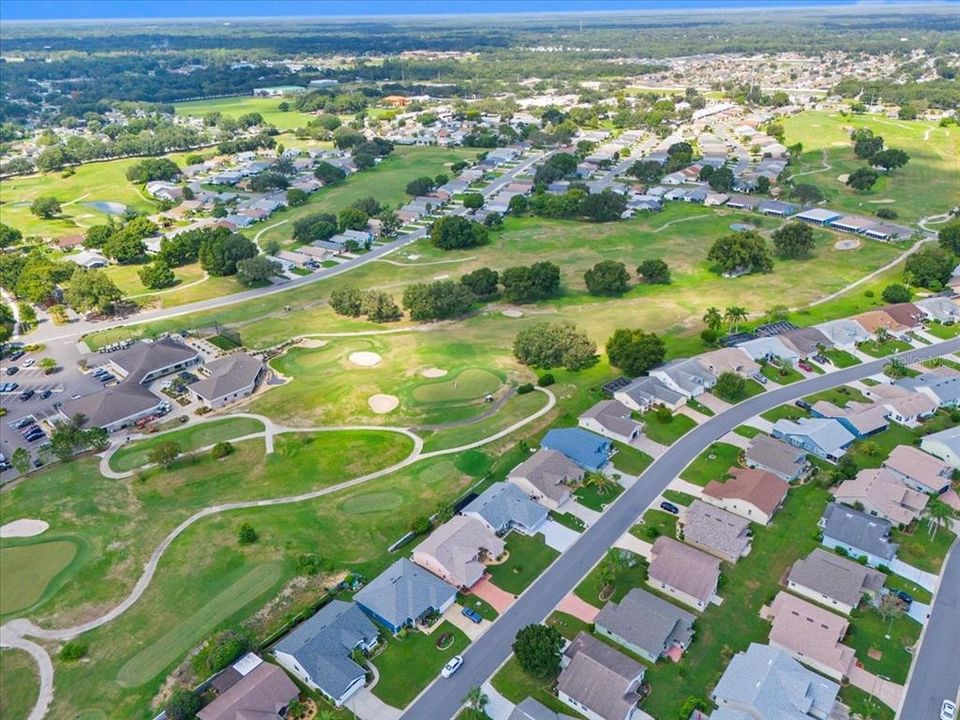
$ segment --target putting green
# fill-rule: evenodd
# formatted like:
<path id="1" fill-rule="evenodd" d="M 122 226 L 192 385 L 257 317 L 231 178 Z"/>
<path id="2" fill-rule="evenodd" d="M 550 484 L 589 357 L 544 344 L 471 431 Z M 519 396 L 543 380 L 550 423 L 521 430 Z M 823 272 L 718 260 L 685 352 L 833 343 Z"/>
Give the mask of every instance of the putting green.
<path id="1" fill-rule="evenodd" d="M 477 400 L 488 394 L 496 392 L 502 384 L 501 379 L 491 371 L 479 368 L 467 368 L 453 377 L 439 381 L 421 383 L 412 390 L 412 397 L 417 402 L 423 404 L 458 402 Z"/>
<path id="2" fill-rule="evenodd" d="M 340 504 L 339 509 L 345 512 L 353 514 L 368 514 L 393 509 L 403 504 L 404 498 L 398 493 L 386 491 L 384 492 L 373 492 L 359 495 L 348 499 Z"/>
<path id="3" fill-rule="evenodd" d="M 118 672 L 117 681 L 125 687 L 135 687 L 151 681 L 193 647 L 222 622 L 273 587 L 281 577 L 282 567 L 280 563 L 271 563 L 256 566 L 214 598 L 201 609 L 170 630 L 156 641 L 151 643 L 125 663 Z"/>
<path id="4" fill-rule="evenodd" d="M 28 608 L 39 600 L 52 580 L 71 563 L 77 552 L 77 547 L 73 542 L 62 540 L 37 544 L 0 548 L 0 568 L 4 580 L 0 584 L 0 614 L 6 614 Z"/>

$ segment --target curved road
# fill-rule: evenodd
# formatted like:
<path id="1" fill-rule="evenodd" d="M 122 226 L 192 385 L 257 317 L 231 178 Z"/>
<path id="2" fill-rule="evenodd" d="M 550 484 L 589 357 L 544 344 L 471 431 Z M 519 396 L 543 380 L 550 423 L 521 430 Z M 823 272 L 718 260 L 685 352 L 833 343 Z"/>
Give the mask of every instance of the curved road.
<path id="1" fill-rule="evenodd" d="M 525 625 L 541 622 L 561 600 L 635 522 L 638 517 L 666 487 L 705 447 L 750 418 L 775 406 L 792 401 L 806 395 L 878 373 L 894 357 L 908 363 L 960 350 L 960 337 L 874 361 L 839 370 L 765 392 L 730 408 L 695 428 L 676 442 L 641 475 L 638 482 L 622 494 L 580 538 L 546 570 L 488 630 L 463 653 L 464 666 L 453 678 L 437 680 L 420 695 L 402 716 L 402 720 L 436 720 L 453 717 L 458 713 L 469 690 L 485 682 L 509 656 L 516 633 Z M 956 642 L 945 655 L 938 655 L 942 665 L 950 657 L 956 658 Z M 953 612 L 954 633 L 958 626 L 955 606 Z M 908 720 L 928 720 L 922 713 Z M 938 617 L 940 608 L 934 607 L 934 616 Z"/>

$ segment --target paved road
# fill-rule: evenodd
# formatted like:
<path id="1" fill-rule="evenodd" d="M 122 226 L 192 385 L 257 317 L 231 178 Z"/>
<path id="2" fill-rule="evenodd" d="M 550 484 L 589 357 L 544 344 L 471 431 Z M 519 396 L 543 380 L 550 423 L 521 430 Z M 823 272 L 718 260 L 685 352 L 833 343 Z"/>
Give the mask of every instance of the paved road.
<path id="1" fill-rule="evenodd" d="M 877 373 L 891 358 L 887 358 L 832 372 L 763 393 L 729 409 L 697 427 L 679 440 L 641 475 L 638 482 L 629 489 L 524 593 L 510 609 L 500 616 L 488 631 L 465 651 L 463 668 L 452 678 L 434 682 L 406 711 L 401 720 L 437 720 L 456 716 L 469 689 L 486 681 L 509 655 L 511 644 L 518 630 L 529 624 L 541 622 L 590 569 L 636 521 L 639 515 L 704 448 L 751 417 L 775 406 L 817 391 L 823 390 Z M 907 363 L 960 350 L 960 339 L 954 339 L 895 356 Z M 956 649 L 960 644 L 956 642 L 947 654 L 930 653 L 942 662 L 947 658 L 957 658 Z M 941 667 L 937 672 L 947 674 Z"/>
<path id="2" fill-rule="evenodd" d="M 928 623 L 924 631 L 919 652 L 912 667 L 902 705 L 897 717 L 901 720 L 937 720 L 943 699 L 956 700 L 960 691 L 960 552 L 956 541 L 946 563 Z"/>
<path id="3" fill-rule="evenodd" d="M 81 320 L 66 326 L 57 326 L 50 322 L 45 323 L 29 334 L 29 340 L 36 343 L 76 337 L 90 333 L 117 327 L 141 324 L 219 308 L 278 293 L 287 291 L 344 273 L 389 254 L 425 236 L 427 229 L 421 229 L 407 233 L 386 244 L 374 247 L 371 251 L 333 267 L 319 270 L 309 275 L 298 277 L 283 284 L 254 289 L 171 308 L 143 312 L 126 318 L 95 322 Z M 506 172 L 481 191 L 486 198 L 491 197 L 536 163 L 553 153 L 533 155 Z M 451 212 L 460 215 L 467 213 L 467 208 L 459 207 Z"/>

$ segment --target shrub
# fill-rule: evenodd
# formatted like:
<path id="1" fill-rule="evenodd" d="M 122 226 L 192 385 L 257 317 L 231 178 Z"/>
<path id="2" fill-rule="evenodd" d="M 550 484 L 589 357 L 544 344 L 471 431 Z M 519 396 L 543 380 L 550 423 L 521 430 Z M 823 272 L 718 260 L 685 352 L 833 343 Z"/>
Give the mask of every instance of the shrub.
<path id="1" fill-rule="evenodd" d="M 69 641 L 63 645 L 58 654 L 59 659 L 66 661 L 76 661 L 87 655 L 88 647 L 85 643 L 78 641 Z"/>
<path id="2" fill-rule="evenodd" d="M 234 446 L 229 441 L 223 441 L 215 444 L 211 450 L 211 456 L 215 459 L 220 459 L 226 457 L 234 452 Z"/>
<path id="3" fill-rule="evenodd" d="M 194 717 L 201 706 L 200 698 L 190 690 L 182 688 L 178 688 L 173 693 L 164 707 L 165 714 L 168 720 L 189 720 Z"/>
<path id="4" fill-rule="evenodd" d="M 673 419 L 673 415 L 669 408 L 663 406 L 659 406 L 656 410 L 655 416 L 658 421 L 662 423 L 670 423 Z"/>
<path id="5" fill-rule="evenodd" d="M 249 523 L 245 522 L 240 525 L 238 532 L 238 542 L 242 545 L 247 545 L 255 543 L 258 539 L 258 534 L 254 528 Z"/>
<path id="6" fill-rule="evenodd" d="M 234 630 L 224 630 L 211 637 L 194 657 L 192 661 L 193 668 L 198 676 L 205 678 L 223 669 L 250 650 L 252 645 L 250 637 L 244 633 Z"/>
<path id="7" fill-rule="evenodd" d="M 538 385 L 541 387 L 547 387 L 555 383 L 555 379 L 552 373 L 545 373 L 538 377 Z"/>
<path id="8" fill-rule="evenodd" d="M 530 383 L 525 383 L 517 387 L 517 394 L 520 395 L 529 393 L 534 391 L 534 385 Z"/>
<path id="9" fill-rule="evenodd" d="M 312 576 L 319 574 L 320 572 L 329 568 L 330 564 L 320 555 L 313 553 L 299 553 L 296 558 L 296 566 L 298 571 L 301 575 Z"/>

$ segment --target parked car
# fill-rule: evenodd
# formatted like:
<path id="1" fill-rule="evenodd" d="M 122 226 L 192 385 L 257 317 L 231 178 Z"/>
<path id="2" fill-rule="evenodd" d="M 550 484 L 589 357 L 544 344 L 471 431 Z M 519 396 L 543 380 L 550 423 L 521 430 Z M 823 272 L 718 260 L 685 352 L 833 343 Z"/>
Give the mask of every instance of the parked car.
<path id="1" fill-rule="evenodd" d="M 19 387 L 18 383 L 14 382 L 8 382 L 6 383 L 0 384 L 0 392 L 6 393 L 10 392 L 14 392 Z"/>
<path id="2" fill-rule="evenodd" d="M 897 590 L 893 592 L 895 596 L 904 602 L 909 606 L 915 599 L 908 593 L 901 590 Z"/>
<path id="3" fill-rule="evenodd" d="M 758 372 L 753 375 L 753 379 L 760 383 L 764 385 L 768 382 L 767 378 L 761 373 Z"/>
<path id="4" fill-rule="evenodd" d="M 10 354 L 9 359 L 12 361 L 16 361 L 25 354 L 23 350 L 19 349 Z"/>
<path id="5" fill-rule="evenodd" d="M 26 401 L 30 399 L 34 396 L 35 392 L 33 389 L 27 389 L 18 396 L 21 401 Z"/>
<path id="6" fill-rule="evenodd" d="M 46 436 L 41 430 L 40 432 L 26 437 L 27 442 L 33 443 L 42 438 L 45 438 Z"/>
<path id="7" fill-rule="evenodd" d="M 44 389 L 40 394 L 39 397 L 41 400 L 45 400 L 51 397 L 52 395 L 52 390 L 48 389 Z"/>
<path id="8" fill-rule="evenodd" d="M 444 678 L 449 678 L 459 670 L 463 663 L 463 658 L 458 655 L 450 659 L 444 666 L 441 671 L 441 676 Z"/>
<path id="9" fill-rule="evenodd" d="M 41 468 L 44 464 L 42 460 L 38 457 L 33 460 L 33 467 L 36 468 Z"/>
<path id="10" fill-rule="evenodd" d="M 800 408 L 806 410 L 811 410 L 811 404 L 802 399 L 795 400 L 795 405 Z"/>
<path id="11" fill-rule="evenodd" d="M 802 359 L 798 361 L 798 366 L 802 369 L 807 372 L 813 372 L 813 367 L 806 361 Z"/>
<path id="12" fill-rule="evenodd" d="M 22 365 L 24 368 L 28 368 L 33 366 L 35 363 L 35 359 L 31 358 L 26 360 L 25 360 Z"/>
<path id="13" fill-rule="evenodd" d="M 20 419 L 14 423 L 13 427 L 17 429 L 22 429 L 34 423 L 35 421 L 33 417 L 29 416 Z"/>
<path id="14" fill-rule="evenodd" d="M 831 360 L 827 356 L 820 354 L 818 354 L 813 357 L 814 361 L 823 364 L 832 364 Z"/>
<path id="15" fill-rule="evenodd" d="M 660 502 L 660 508 L 667 512 L 675 515 L 679 514 L 679 507 L 672 503 L 667 501 Z"/>
<path id="16" fill-rule="evenodd" d="M 940 714 L 940 720 L 955 720 L 957 713 L 957 708 L 956 704 L 948 699 L 945 699 L 942 704 Z"/>
<path id="17" fill-rule="evenodd" d="M 473 622 L 477 624 L 481 623 L 482 618 L 479 613 L 472 609 L 473 608 L 465 607 L 462 610 L 462 614 L 466 617 Z"/>
<path id="18" fill-rule="evenodd" d="M 17 366 L 10 366 L 5 370 L 6 375 L 11 376 L 17 373 L 19 369 Z"/>

